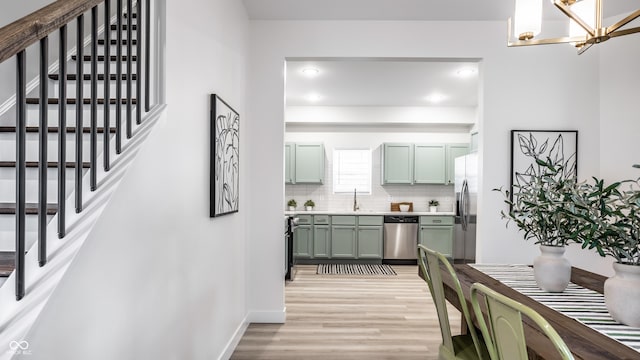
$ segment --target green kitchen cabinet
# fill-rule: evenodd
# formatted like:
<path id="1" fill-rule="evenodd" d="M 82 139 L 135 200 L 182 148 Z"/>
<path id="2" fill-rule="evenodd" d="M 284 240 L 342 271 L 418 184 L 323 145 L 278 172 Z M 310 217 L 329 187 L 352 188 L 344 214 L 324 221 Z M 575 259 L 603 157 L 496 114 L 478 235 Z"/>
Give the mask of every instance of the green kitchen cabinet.
<path id="1" fill-rule="evenodd" d="M 295 173 L 295 144 L 291 143 L 285 143 L 285 184 L 291 184 L 295 183 L 294 177 Z"/>
<path id="2" fill-rule="evenodd" d="M 331 254 L 331 229 L 329 225 L 314 225 L 313 230 L 313 258 L 330 258 Z"/>
<path id="3" fill-rule="evenodd" d="M 414 183 L 419 184 L 444 184 L 446 181 L 446 148 L 444 144 L 416 144 L 414 147 Z"/>
<path id="4" fill-rule="evenodd" d="M 331 258 L 356 258 L 356 245 L 357 247 L 356 238 L 357 234 L 355 225 L 331 225 Z"/>
<path id="5" fill-rule="evenodd" d="M 321 143 L 295 143 L 295 169 L 293 169 L 295 176 L 294 182 L 297 184 L 321 184 L 324 182 L 325 168 L 325 156 L 324 145 Z"/>
<path id="6" fill-rule="evenodd" d="M 383 173 L 382 184 L 413 184 L 413 165 L 414 149 L 413 144 L 397 143 L 385 143 L 383 146 Z"/>
<path id="7" fill-rule="evenodd" d="M 455 158 L 469 154 L 469 144 L 446 144 L 446 180 L 445 184 L 455 184 Z"/>
<path id="8" fill-rule="evenodd" d="M 359 259 L 382 259 L 383 251 L 383 226 L 359 226 L 357 234 L 357 254 Z"/>
<path id="9" fill-rule="evenodd" d="M 477 131 L 470 134 L 470 152 L 477 152 L 478 148 L 478 143 L 479 139 L 478 135 L 479 135 Z"/>
<path id="10" fill-rule="evenodd" d="M 299 225 L 295 228 L 294 235 L 294 256 L 298 258 L 311 258 L 313 251 L 313 229 L 311 225 Z"/>
<path id="11" fill-rule="evenodd" d="M 431 249 L 439 252 L 449 258 L 453 258 L 454 221 L 454 216 L 420 216 L 419 239 L 419 243 Z"/>

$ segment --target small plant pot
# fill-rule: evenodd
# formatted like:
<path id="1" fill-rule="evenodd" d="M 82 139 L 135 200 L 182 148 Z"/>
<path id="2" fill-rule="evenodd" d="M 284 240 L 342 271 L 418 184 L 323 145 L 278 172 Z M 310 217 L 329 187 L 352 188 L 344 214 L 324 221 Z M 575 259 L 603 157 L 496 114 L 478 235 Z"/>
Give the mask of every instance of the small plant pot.
<path id="1" fill-rule="evenodd" d="M 309 206 L 307 206 L 305 207 L 306 211 L 312 211 L 313 209 L 313 207 Z"/>
<path id="2" fill-rule="evenodd" d="M 295 211 L 295 206 L 288 206 L 288 210 L 291 211 Z"/>
<path id="3" fill-rule="evenodd" d="M 640 266 L 617 263 L 613 263 L 613 267 L 615 271 L 615 275 L 607 279 L 604 284 L 604 295 L 606 306 L 613 319 L 619 322 L 632 327 L 640 327 L 640 302 L 637 300 L 640 295 Z"/>
<path id="4" fill-rule="evenodd" d="M 437 206 L 430 206 L 429 208 L 431 213 L 432 211 L 433 213 L 437 212 Z"/>

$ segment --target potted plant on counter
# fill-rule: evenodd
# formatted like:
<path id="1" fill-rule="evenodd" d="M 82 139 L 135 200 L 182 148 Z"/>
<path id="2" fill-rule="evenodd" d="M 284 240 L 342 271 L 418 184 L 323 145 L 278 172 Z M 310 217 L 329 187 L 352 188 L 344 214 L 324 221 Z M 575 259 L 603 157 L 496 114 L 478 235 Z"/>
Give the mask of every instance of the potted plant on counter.
<path id="1" fill-rule="evenodd" d="M 511 208 L 508 212 L 501 211 L 501 217 L 507 220 L 507 226 L 511 221 L 523 232 L 525 240 L 534 239 L 540 246 L 541 255 L 534 259 L 534 274 L 537 285 L 543 290 L 551 292 L 563 292 L 569 282 L 571 274 L 571 264 L 563 256 L 567 243 L 579 241 L 576 230 L 579 222 L 577 218 L 569 214 L 567 209 L 571 207 L 571 200 L 576 185 L 575 160 L 573 156 L 565 160 L 563 155 L 561 138 L 556 139 L 550 152 L 546 153 L 548 141 L 538 146 L 534 139 L 520 139 L 520 146 L 524 154 L 532 158 L 533 162 L 524 172 L 516 174 L 512 190 L 493 189 L 503 194 L 505 203 Z"/>
<path id="2" fill-rule="evenodd" d="M 604 292 L 606 306 L 613 319 L 621 323 L 635 327 L 640 327 L 640 265 L 640 190 L 640 183 L 636 180 L 625 180 L 606 185 L 602 179 L 593 178 L 593 183 L 585 183 L 576 188 L 573 196 L 574 204 L 569 210 L 580 222 L 579 235 L 583 248 L 594 249 L 602 256 L 609 256 L 615 259 L 613 266 L 615 275 L 605 281 Z M 620 188 L 625 185 L 632 185 L 625 191 Z"/>
<path id="3" fill-rule="evenodd" d="M 312 211 L 315 206 L 315 205 L 314 201 L 309 199 L 304 204 L 306 210 L 308 211 Z"/>
<path id="4" fill-rule="evenodd" d="M 428 204 L 429 206 L 430 212 L 437 212 L 437 206 L 439 206 L 439 202 L 437 200 L 433 199 L 431 200 L 430 200 Z"/>
<path id="5" fill-rule="evenodd" d="M 297 205 L 297 203 L 295 199 L 290 199 L 287 204 L 289 209 L 289 211 L 295 211 L 295 209 Z"/>

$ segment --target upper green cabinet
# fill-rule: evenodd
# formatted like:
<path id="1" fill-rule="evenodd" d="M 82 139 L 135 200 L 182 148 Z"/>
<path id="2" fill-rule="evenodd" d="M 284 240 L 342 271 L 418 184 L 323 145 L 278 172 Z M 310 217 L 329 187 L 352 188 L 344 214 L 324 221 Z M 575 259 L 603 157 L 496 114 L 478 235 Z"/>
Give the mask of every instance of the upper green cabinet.
<path id="1" fill-rule="evenodd" d="M 470 152 L 476 152 L 478 149 L 478 140 L 479 142 L 478 135 L 478 131 L 471 133 L 470 139 Z"/>
<path id="2" fill-rule="evenodd" d="M 460 143 L 462 144 L 446 144 L 446 179 L 445 184 L 455 184 L 455 158 L 465 155 L 469 154 L 469 144 Z"/>
<path id="3" fill-rule="evenodd" d="M 294 179 L 295 171 L 295 144 L 290 143 L 286 143 L 285 146 L 285 183 L 290 184 L 295 183 Z"/>
<path id="4" fill-rule="evenodd" d="M 385 143 L 382 150 L 383 154 L 382 184 L 453 184 L 455 175 L 454 160 L 456 157 L 468 154 L 469 144 L 417 144 L 395 143 Z"/>
<path id="5" fill-rule="evenodd" d="M 419 184 L 442 184 L 446 182 L 445 149 L 445 144 L 416 144 L 414 151 L 415 156 L 414 161 L 414 183 Z"/>
<path id="6" fill-rule="evenodd" d="M 287 143 L 285 146 L 285 183 L 290 184 L 321 184 L 324 182 L 325 168 L 325 156 L 324 145 L 321 143 Z"/>
<path id="7" fill-rule="evenodd" d="M 413 148 L 414 150 L 413 144 L 403 144 L 385 143 L 383 146 L 383 175 L 382 184 L 413 184 Z"/>

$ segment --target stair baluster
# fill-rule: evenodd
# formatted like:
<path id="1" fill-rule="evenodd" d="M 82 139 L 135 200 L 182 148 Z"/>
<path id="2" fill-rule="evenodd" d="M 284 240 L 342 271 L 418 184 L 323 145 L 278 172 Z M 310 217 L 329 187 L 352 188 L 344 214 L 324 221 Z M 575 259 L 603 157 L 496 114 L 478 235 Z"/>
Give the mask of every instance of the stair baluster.
<path id="1" fill-rule="evenodd" d="M 77 46 L 76 77 L 76 132 L 75 137 L 76 141 L 75 188 L 75 209 L 76 213 L 80 213 L 83 207 L 82 200 L 82 182 L 83 170 L 82 166 L 83 158 L 83 102 L 83 90 L 84 68 L 83 64 L 84 54 L 84 46 Z M 84 14 L 80 14 L 77 19 L 77 31 L 76 44 L 84 44 Z"/>
<path id="2" fill-rule="evenodd" d="M 48 36 L 40 39 L 40 90 L 39 127 L 38 131 L 39 135 L 39 152 L 38 175 L 38 260 L 40 268 L 47 263 L 47 237 L 46 233 L 47 219 L 47 168 L 48 150 L 47 146 L 48 142 L 48 67 Z"/>
<path id="3" fill-rule="evenodd" d="M 104 96 L 105 100 L 110 99 L 110 53 L 111 31 L 109 26 L 110 22 L 111 10 L 110 1 L 105 1 L 104 14 L 104 22 L 105 26 L 104 31 L 105 37 L 104 56 L 105 60 L 104 65 Z M 104 171 L 110 171 L 110 132 L 107 130 L 110 129 L 110 102 L 105 104 L 104 109 L 104 115 L 103 126 L 105 130 L 103 140 L 103 155 Z M 117 46 L 120 46 L 119 42 Z"/>
<path id="4" fill-rule="evenodd" d="M 66 113 L 67 93 L 66 89 L 67 75 L 66 61 L 67 41 L 67 25 L 63 25 L 59 31 L 60 35 L 59 52 L 59 97 L 58 106 L 59 110 L 58 123 L 59 128 L 58 135 L 58 237 L 63 238 L 66 234 L 65 214 L 66 204 L 66 174 L 65 170 L 66 154 Z"/>
<path id="5" fill-rule="evenodd" d="M 16 299 L 19 300 L 24 296 L 25 290 L 25 276 L 24 272 L 25 266 L 25 236 L 26 214 L 26 200 L 25 196 L 26 190 L 26 51 L 22 50 L 17 55 L 16 97 L 16 111 L 17 115 L 16 134 L 16 238 L 16 254 L 15 259 L 16 283 Z"/>

